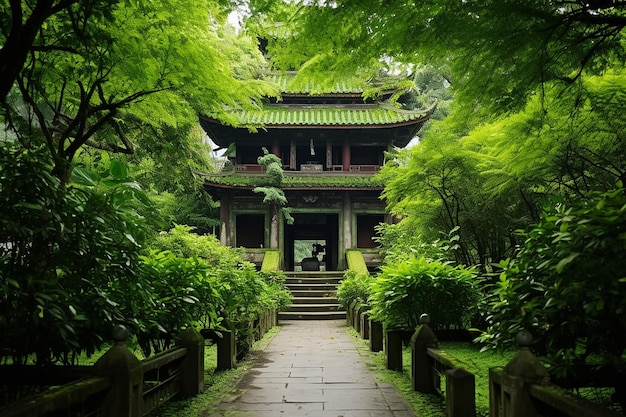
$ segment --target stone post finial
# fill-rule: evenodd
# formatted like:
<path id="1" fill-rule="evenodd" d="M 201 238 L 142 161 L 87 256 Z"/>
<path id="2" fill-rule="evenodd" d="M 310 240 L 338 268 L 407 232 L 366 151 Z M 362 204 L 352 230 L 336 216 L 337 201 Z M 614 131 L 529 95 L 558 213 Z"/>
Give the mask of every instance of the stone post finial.
<path id="1" fill-rule="evenodd" d="M 518 332 L 515 339 L 517 344 L 520 348 L 527 348 L 531 346 L 533 342 L 533 337 L 531 333 L 527 330 L 523 329 Z"/>
<path id="2" fill-rule="evenodd" d="M 425 313 L 421 315 L 419 320 L 420 324 L 429 324 L 431 321 L 430 316 L 427 314 Z"/>
<path id="3" fill-rule="evenodd" d="M 547 370 L 536 356 L 529 349 L 533 342 L 533 336 L 529 331 L 524 329 L 518 332 L 516 336 L 516 341 L 519 345 L 520 349 L 512 359 L 507 364 L 503 369 L 503 372 L 508 375 L 522 378 L 527 382 L 532 383 L 545 384 L 549 383 L 549 374 Z"/>
<path id="4" fill-rule="evenodd" d="M 113 328 L 112 333 L 112 338 L 115 343 L 124 343 L 128 340 L 129 332 L 125 326 L 121 325 L 117 325 Z"/>

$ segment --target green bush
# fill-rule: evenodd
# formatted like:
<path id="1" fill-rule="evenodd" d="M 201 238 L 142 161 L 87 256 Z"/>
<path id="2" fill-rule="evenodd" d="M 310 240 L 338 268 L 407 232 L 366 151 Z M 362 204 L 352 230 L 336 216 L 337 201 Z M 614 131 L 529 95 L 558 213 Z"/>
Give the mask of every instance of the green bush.
<path id="1" fill-rule="evenodd" d="M 427 240 L 422 236 L 415 233 L 416 226 L 412 223 L 412 217 L 407 217 L 398 223 L 392 224 L 382 223 L 376 226 L 377 235 L 374 239 L 380 247 L 380 253 L 386 264 L 390 264 L 413 258 L 424 257 L 431 260 L 444 261 L 450 261 L 455 260 L 455 253 L 459 248 L 458 242 L 460 238 L 458 234 L 459 230 L 458 226 L 454 228 L 446 235 L 432 242 Z"/>
<path id="2" fill-rule="evenodd" d="M 193 232 L 195 228 L 185 225 L 175 225 L 175 227 L 165 232 L 160 232 L 150 244 L 151 248 L 157 249 L 163 251 L 169 251 L 179 257 L 185 258 L 196 257 L 202 258 L 212 266 L 217 267 L 234 267 L 243 262 L 242 253 L 240 249 L 222 246 L 220 242 L 215 236 L 209 235 L 199 235 Z"/>
<path id="3" fill-rule="evenodd" d="M 223 328 L 236 332 L 239 351 L 244 352 L 250 348 L 250 337 L 252 330 L 249 325 L 250 321 L 258 318 L 260 314 L 270 309 L 285 310 L 291 303 L 291 296 L 284 284 L 285 276 L 278 272 L 259 273 L 252 263 L 244 261 L 240 250 L 222 246 L 214 236 L 202 236 L 194 234 L 191 227 L 178 225 L 170 231 L 161 233 L 152 244 L 160 250 L 166 250 L 181 258 L 189 257 L 203 260 L 207 266 L 203 272 L 198 274 L 203 279 L 190 286 L 203 291 L 194 295 L 199 299 L 195 304 L 188 306 L 192 311 L 204 309 L 210 316 L 203 316 L 198 313 L 193 316 L 193 320 L 204 326 Z M 219 317 L 212 316 L 214 310 Z"/>
<path id="4" fill-rule="evenodd" d="M 168 251 L 162 252 L 152 250 L 149 255 L 141 257 L 141 278 L 148 297 L 134 300 L 139 329 L 137 336 L 144 355 L 148 356 L 153 352 L 159 352 L 169 347 L 173 341 L 173 337 L 189 327 L 196 326 L 207 328 L 217 327 L 221 320 L 217 311 L 222 302 L 222 295 L 217 289 L 216 277 L 212 273 L 209 264 L 198 257 L 180 258 Z"/>
<path id="5" fill-rule="evenodd" d="M 503 271 L 490 304 L 489 328 L 480 340 L 499 346 L 510 344 L 518 330 L 528 329 L 535 337 L 534 350 L 552 363 L 552 373 L 566 375 L 571 365 L 596 363 L 624 371 L 625 345 L 622 341 L 626 332 L 626 264 L 624 257 L 626 246 L 626 197 L 621 187 L 606 193 L 593 195 L 591 199 L 569 206 L 560 204 L 547 212 L 536 226 L 525 235 L 526 241 L 516 257 L 501 264 Z"/>
<path id="6" fill-rule="evenodd" d="M 349 308 L 354 301 L 358 301 L 361 303 L 366 304 L 368 301 L 370 293 L 370 286 L 373 280 L 373 278 L 368 274 L 359 273 L 349 269 L 344 275 L 344 277 L 337 289 L 337 298 L 341 307 L 345 309 Z"/>
<path id="7" fill-rule="evenodd" d="M 121 322 L 135 327 L 139 318 L 132 307 L 134 297 L 143 298 L 144 289 L 138 274 L 140 246 L 146 234 L 145 224 L 132 207 L 141 192 L 136 184 L 128 180 L 123 166 L 113 161 L 108 177 L 96 182 L 77 170 L 75 178 L 81 181 L 66 188 L 50 173 L 51 167 L 41 162 L 44 158 L 39 153 L 10 147 L 5 143 L 0 149 L 0 282 L 0 351 L 5 361 L 9 356 L 14 363 L 22 363 L 32 359 L 40 364 L 55 362 L 70 363 L 81 353 L 91 354 L 108 341 L 111 328 Z"/>
<path id="8" fill-rule="evenodd" d="M 437 329 L 457 327 L 464 329 L 475 312 L 479 296 L 477 275 L 473 268 L 468 269 L 462 266 L 454 266 L 450 264 L 421 258 L 411 258 L 393 265 L 385 265 L 371 285 L 370 305 L 372 318 L 381 321 L 388 329 L 413 329 L 419 325 L 419 316 L 425 312 L 432 318 L 431 327 Z"/>

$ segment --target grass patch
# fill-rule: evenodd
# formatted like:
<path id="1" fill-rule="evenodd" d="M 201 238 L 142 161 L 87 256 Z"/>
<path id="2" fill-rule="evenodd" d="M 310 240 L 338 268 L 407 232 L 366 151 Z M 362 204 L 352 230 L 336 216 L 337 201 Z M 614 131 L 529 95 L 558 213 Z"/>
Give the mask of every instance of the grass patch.
<path id="1" fill-rule="evenodd" d="M 386 360 L 384 352 L 373 353 L 369 349 L 369 341 L 363 340 L 355 330 L 350 327 L 349 332 L 354 338 L 360 354 L 370 370 L 374 372 L 379 382 L 393 384 L 398 390 L 416 414 L 423 417 L 446 417 L 445 402 L 444 396 L 416 392 L 412 390 L 411 367 L 411 354 L 410 347 L 406 347 L 403 351 L 403 372 L 391 371 L 386 369 Z M 515 355 L 513 351 L 502 352 L 492 351 L 480 352 L 479 347 L 468 342 L 440 342 L 439 347 L 462 363 L 465 369 L 475 375 L 476 387 L 476 417 L 485 417 L 489 415 L 489 389 L 488 372 L 490 367 L 503 366 Z M 445 377 L 441 377 L 442 391 L 445 391 Z"/>
<path id="2" fill-rule="evenodd" d="M 464 369 L 475 375 L 476 391 L 476 417 L 489 416 L 489 368 L 501 366 L 505 366 L 512 358 L 516 351 L 506 351 L 502 352 L 491 350 L 480 352 L 480 348 L 476 345 L 469 342 L 439 342 L 439 348 L 455 358 L 463 364 Z M 445 390 L 445 379 L 442 377 L 442 385 Z M 404 355 L 409 357 L 410 364 L 410 351 Z"/>
<path id="3" fill-rule="evenodd" d="M 405 400 L 416 414 L 421 417 L 446 417 L 445 408 L 445 401 L 441 396 L 416 392 L 412 388 L 412 381 L 410 377 L 410 354 L 403 354 L 403 371 L 399 372 L 386 369 L 386 360 L 384 352 L 371 352 L 369 349 L 369 341 L 361 338 L 360 334 L 352 328 L 348 328 L 348 333 L 355 339 L 355 343 L 363 361 L 374 374 L 379 383 L 393 384 L 398 390 Z"/>
<path id="4" fill-rule="evenodd" d="M 236 368 L 231 370 L 216 372 L 215 368 L 217 363 L 217 350 L 216 346 L 205 347 L 205 392 L 193 397 L 176 401 L 171 401 L 154 410 L 149 416 L 154 417 L 207 417 L 217 412 L 217 408 L 222 399 L 237 395 L 237 383 L 254 364 L 254 352 L 263 350 L 280 330 L 280 326 L 274 326 L 263 338 L 253 344 L 250 354 L 243 360 L 238 362 Z"/>

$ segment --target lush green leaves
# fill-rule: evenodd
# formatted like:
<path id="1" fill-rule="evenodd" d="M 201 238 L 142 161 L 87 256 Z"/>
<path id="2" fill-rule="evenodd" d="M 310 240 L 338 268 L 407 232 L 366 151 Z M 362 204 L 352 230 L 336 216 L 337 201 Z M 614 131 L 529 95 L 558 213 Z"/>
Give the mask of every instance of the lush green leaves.
<path id="1" fill-rule="evenodd" d="M 444 328 L 455 327 L 466 328 L 470 319 L 475 313 L 479 295 L 477 287 L 478 279 L 474 270 L 441 262 L 416 257 L 391 265 L 385 265 L 372 284 L 370 292 L 371 317 L 381 321 L 388 329 L 415 329 L 419 324 L 419 317 L 425 313 L 430 315 L 434 328 Z"/>
<path id="2" fill-rule="evenodd" d="M 268 29 L 269 50 L 281 67 L 287 69 L 299 68 L 306 61 L 305 70 L 319 69 L 330 70 L 340 75 L 353 73 L 364 66 L 370 68 L 399 61 L 406 63 L 426 62 L 449 68 L 453 79 L 466 104 L 477 103 L 498 113 L 522 106 L 543 82 L 554 80 L 565 81 L 564 85 L 570 85 L 583 68 L 589 71 L 601 71 L 625 53 L 620 30 L 625 26 L 623 4 L 536 0 L 508 0 L 496 2 L 461 2 L 449 0 L 421 2 L 358 0 L 322 1 L 311 5 L 300 2 L 289 10 L 262 8 L 266 1 L 250 2 L 282 22 L 280 29 Z"/>
<path id="3" fill-rule="evenodd" d="M 526 241 L 516 257 L 501 264 L 503 270 L 490 303 L 490 325 L 482 340 L 498 345 L 510 343 L 518 330 L 527 329 L 535 336 L 534 349 L 549 359 L 555 373 L 563 374 L 571 365 L 582 363 L 596 363 L 620 369 L 623 365 L 624 345 L 619 341 L 626 330 L 625 265 L 622 258 L 626 245 L 626 199 L 622 187 L 609 192 L 595 195 L 592 199 L 571 205 L 559 204 L 545 214 L 537 225 L 525 234 Z"/>
<path id="4" fill-rule="evenodd" d="M 344 277 L 337 289 L 337 298 L 341 306 L 345 309 L 349 308 L 353 302 L 357 301 L 367 305 L 370 293 L 370 286 L 373 280 L 373 278 L 368 274 L 360 273 L 349 269 L 344 275 Z"/>
<path id="5" fill-rule="evenodd" d="M 125 178 L 119 178 L 122 171 L 117 167 L 117 179 L 111 176 L 100 182 L 81 176 L 89 188 L 72 187 L 65 191 L 58 179 L 49 174 L 49 166 L 41 162 L 42 154 L 9 147 L 0 147 L 0 197 L 3 209 L 0 215 L 0 276 L 0 342 L 3 352 L 9 352 L 16 362 L 23 362 L 29 354 L 35 353 L 40 364 L 55 361 L 70 362 L 73 354 L 81 352 L 91 353 L 105 341 L 113 324 L 124 323 L 134 327 L 137 318 L 126 302 L 139 284 L 137 274 L 140 246 L 146 234 L 144 222 L 133 209 L 139 190 Z"/>

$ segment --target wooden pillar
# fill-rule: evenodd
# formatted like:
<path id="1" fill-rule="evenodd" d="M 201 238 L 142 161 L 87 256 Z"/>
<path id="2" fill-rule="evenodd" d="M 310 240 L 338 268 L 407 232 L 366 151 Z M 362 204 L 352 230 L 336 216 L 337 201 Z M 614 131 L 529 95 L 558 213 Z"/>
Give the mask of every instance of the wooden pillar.
<path id="1" fill-rule="evenodd" d="M 345 139 L 343 144 L 343 148 L 342 152 L 343 156 L 342 163 L 343 161 L 343 171 L 345 171 L 349 172 L 350 171 L 351 159 L 351 153 L 350 144 L 348 139 Z"/>
<path id="2" fill-rule="evenodd" d="M 292 170 L 296 170 L 297 168 L 297 159 L 296 144 L 295 139 L 291 139 L 290 146 L 289 164 L 289 168 Z"/>
<path id="3" fill-rule="evenodd" d="M 508 417 L 534 415 L 539 414 L 529 393 L 529 386 L 532 384 L 538 384 L 545 385 L 549 384 L 550 379 L 548 371 L 539 360 L 529 349 L 532 344 L 532 335 L 527 330 L 521 330 L 516 336 L 516 341 L 520 349 L 517 353 L 507 364 L 502 370 L 500 387 L 501 393 L 499 396 L 502 402 L 501 406 L 504 411 L 502 417 Z M 493 385 L 490 380 L 490 391 L 493 391 Z"/>
<path id="4" fill-rule="evenodd" d="M 349 191 L 345 191 L 343 197 L 343 224 L 344 246 L 344 250 L 353 249 L 352 240 L 352 208 L 351 195 Z"/>
<path id="5" fill-rule="evenodd" d="M 280 148 L 278 138 L 274 138 L 272 142 L 272 148 L 271 153 L 280 158 Z"/>
<path id="6" fill-rule="evenodd" d="M 332 149 L 332 143 L 330 139 L 327 139 L 326 144 L 326 169 L 328 170 L 332 170 L 332 159 L 333 154 Z"/>
<path id="7" fill-rule="evenodd" d="M 446 387 L 446 403 L 447 415 L 450 417 L 476 417 L 475 394 L 475 376 L 463 369 L 458 368 L 450 369 L 445 371 Z"/>
<path id="8" fill-rule="evenodd" d="M 279 249 L 279 220 L 280 216 L 277 204 L 273 203 L 270 210 L 270 216 L 271 214 L 270 223 L 270 237 L 269 235 L 270 240 L 269 244 L 271 249 Z"/>
<path id="9" fill-rule="evenodd" d="M 367 311 L 363 311 L 360 316 L 361 324 L 361 337 L 366 340 L 369 340 L 369 326 L 369 314 Z"/>
<path id="10" fill-rule="evenodd" d="M 230 246 L 230 232 L 231 228 L 230 221 L 230 217 L 231 199 L 230 195 L 223 195 L 220 201 L 220 243 L 224 246 Z"/>

